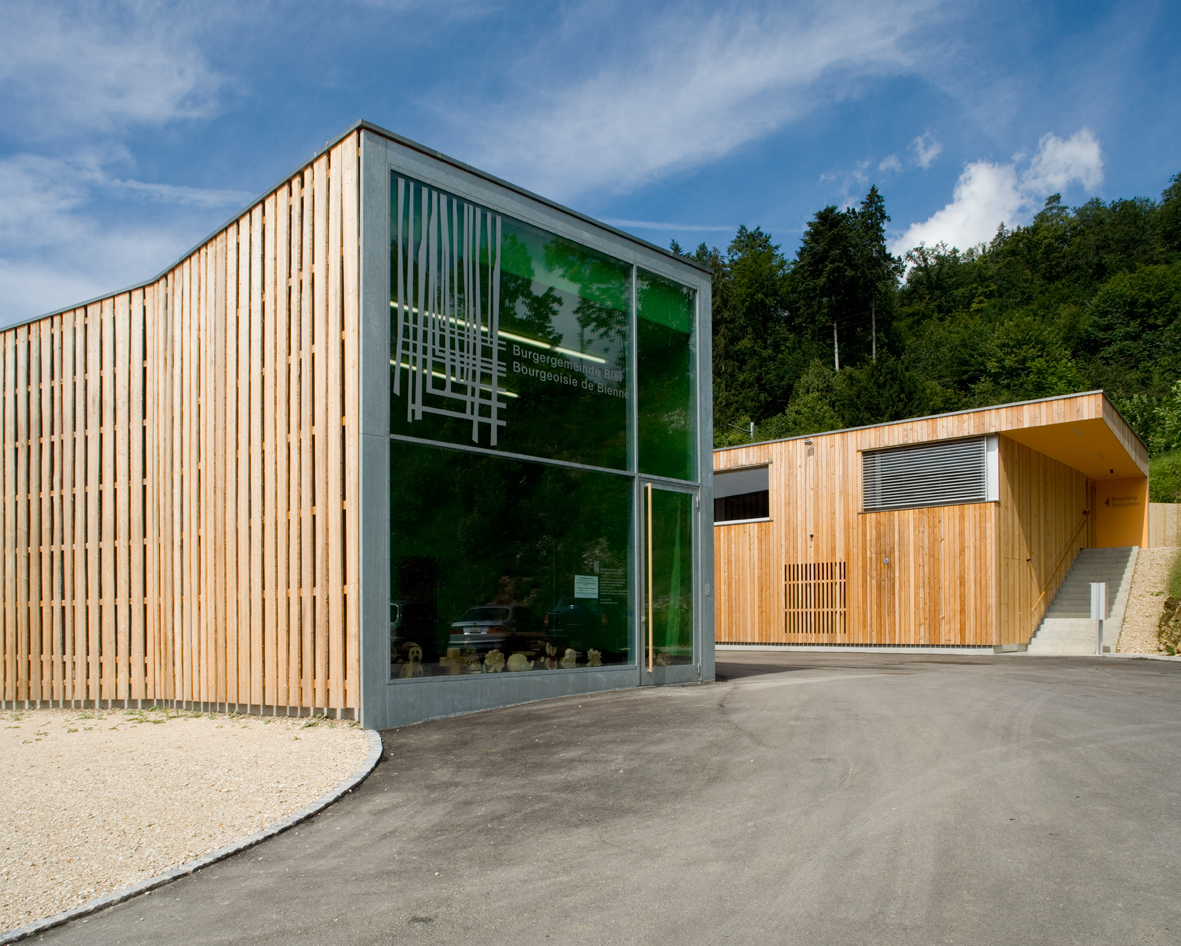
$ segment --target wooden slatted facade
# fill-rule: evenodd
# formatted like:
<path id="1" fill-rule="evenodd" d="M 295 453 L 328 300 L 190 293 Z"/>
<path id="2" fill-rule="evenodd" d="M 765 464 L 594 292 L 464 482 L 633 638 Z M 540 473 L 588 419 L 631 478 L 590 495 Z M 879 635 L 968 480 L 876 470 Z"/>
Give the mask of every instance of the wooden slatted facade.
<path id="1" fill-rule="evenodd" d="M 1151 503 L 1149 508 L 1150 526 L 1150 547 L 1172 547 L 1181 546 L 1181 504 L 1173 503 Z"/>
<path id="2" fill-rule="evenodd" d="M 358 573 L 359 262 L 359 132 L 335 144 L 151 284 L 0 332 L 0 579 L 4 706 L 162 703 L 268 712 L 354 714 L 359 704 L 360 661 Z"/>
<path id="3" fill-rule="evenodd" d="M 765 521 L 715 525 L 715 630 L 718 644 L 988 647 L 1020 645 L 1028 641 L 1080 548 L 1095 546 L 1103 523 L 1111 535 L 1134 535 L 1136 544 L 1147 544 L 1147 517 L 1132 495 L 1125 497 L 1127 508 L 1113 509 L 1097 501 L 1096 490 L 1115 485 L 1124 493 L 1146 485 L 1148 459 L 1146 449 L 1100 391 L 715 451 L 714 472 L 768 465 L 770 517 Z M 995 501 L 865 512 L 862 503 L 862 452 L 869 450 L 958 438 L 997 436 L 998 493 Z M 801 589 L 801 584 L 839 573 L 846 613 L 834 610 L 835 581 Z"/>

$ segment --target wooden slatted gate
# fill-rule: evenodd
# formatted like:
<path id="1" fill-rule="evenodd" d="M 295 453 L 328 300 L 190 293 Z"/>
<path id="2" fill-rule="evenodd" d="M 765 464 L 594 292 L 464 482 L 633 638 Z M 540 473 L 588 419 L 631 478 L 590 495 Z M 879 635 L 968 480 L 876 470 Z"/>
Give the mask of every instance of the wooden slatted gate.
<path id="1" fill-rule="evenodd" d="M 152 702 L 267 712 L 356 711 L 360 680 L 358 573 L 359 138 L 355 132 L 338 143 L 150 285 L 0 333 L 0 584 L 4 706 Z"/>

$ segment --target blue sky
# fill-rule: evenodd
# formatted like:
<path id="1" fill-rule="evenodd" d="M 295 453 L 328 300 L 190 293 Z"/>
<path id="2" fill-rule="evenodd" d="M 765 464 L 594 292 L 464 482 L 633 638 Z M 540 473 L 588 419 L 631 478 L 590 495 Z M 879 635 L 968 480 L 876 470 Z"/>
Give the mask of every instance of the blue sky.
<path id="1" fill-rule="evenodd" d="M 1057 190 L 1071 206 L 1092 198 L 1157 197 L 1181 164 L 1181 6 L 1165 3 L 940 2 L 936 0 L 829 0 L 825 2 L 471 2 L 467 0 L 337 0 L 335 4 L 284 2 L 173 4 L 146 2 L 64 3 L 0 2 L 0 325 L 40 314 L 153 276 L 359 118 L 366 119 L 658 243 L 727 245 L 738 224 L 763 227 L 792 254 L 808 219 L 823 205 L 855 203 L 875 182 L 885 196 L 896 253 L 922 240 L 966 247 L 989 237 L 1000 223 L 1023 224 Z"/>

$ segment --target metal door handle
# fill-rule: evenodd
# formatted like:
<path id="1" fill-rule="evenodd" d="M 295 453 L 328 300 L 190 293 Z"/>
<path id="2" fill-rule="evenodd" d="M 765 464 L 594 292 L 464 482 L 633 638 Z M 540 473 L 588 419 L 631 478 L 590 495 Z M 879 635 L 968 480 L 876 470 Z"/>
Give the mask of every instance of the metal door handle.
<path id="1" fill-rule="evenodd" d="M 650 675 L 653 671 L 653 610 L 652 595 L 653 575 L 652 552 L 652 484 L 648 482 L 646 486 L 647 496 L 647 634 L 648 656 L 648 668 Z"/>

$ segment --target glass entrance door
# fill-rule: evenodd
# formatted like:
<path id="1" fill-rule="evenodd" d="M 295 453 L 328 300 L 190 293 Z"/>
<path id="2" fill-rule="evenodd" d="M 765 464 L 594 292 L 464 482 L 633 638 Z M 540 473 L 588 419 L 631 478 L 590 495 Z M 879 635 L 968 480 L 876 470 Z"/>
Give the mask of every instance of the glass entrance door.
<path id="1" fill-rule="evenodd" d="M 641 667 L 648 683 L 685 675 L 666 669 L 677 667 L 691 668 L 694 664 L 694 631 L 693 516 L 694 494 L 668 488 L 651 483 L 644 483 L 643 609 L 642 614 Z"/>

